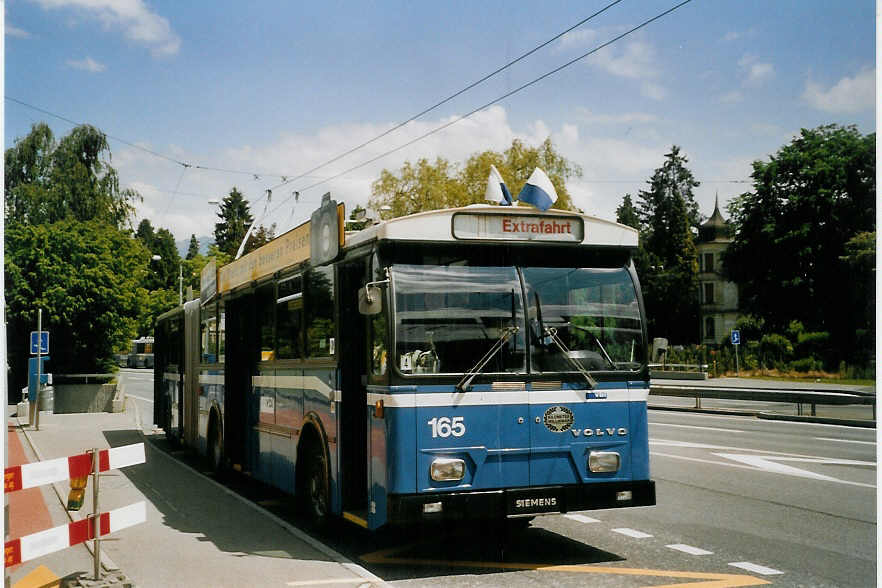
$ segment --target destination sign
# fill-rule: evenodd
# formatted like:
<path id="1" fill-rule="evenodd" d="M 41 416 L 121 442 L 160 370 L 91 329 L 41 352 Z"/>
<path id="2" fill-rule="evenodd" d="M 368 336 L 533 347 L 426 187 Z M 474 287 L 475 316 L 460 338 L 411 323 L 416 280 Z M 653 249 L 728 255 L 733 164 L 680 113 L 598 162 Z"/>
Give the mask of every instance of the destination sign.
<path id="1" fill-rule="evenodd" d="M 584 226 L 582 218 L 555 215 L 523 214 L 484 214 L 460 213 L 453 216 L 452 225 L 453 236 L 458 239 L 484 239 L 515 241 L 539 241 L 581 243 L 584 237 Z"/>

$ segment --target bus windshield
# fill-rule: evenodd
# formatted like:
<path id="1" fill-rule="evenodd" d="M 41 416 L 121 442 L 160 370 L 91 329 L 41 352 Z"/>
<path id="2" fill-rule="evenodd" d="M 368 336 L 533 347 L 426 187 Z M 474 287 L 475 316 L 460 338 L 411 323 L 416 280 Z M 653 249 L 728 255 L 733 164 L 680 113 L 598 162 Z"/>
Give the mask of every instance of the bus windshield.
<path id="1" fill-rule="evenodd" d="M 639 370 L 644 359 L 642 326 L 635 288 L 628 269 L 536 268 L 416 265 L 397 264 L 390 267 L 394 293 L 394 320 L 397 367 L 402 374 L 464 374 L 473 369 L 478 361 L 503 338 L 503 343 L 482 369 L 482 373 L 574 372 L 580 369 L 592 371 Z M 530 343 L 530 358 L 526 353 L 528 336 Z"/>

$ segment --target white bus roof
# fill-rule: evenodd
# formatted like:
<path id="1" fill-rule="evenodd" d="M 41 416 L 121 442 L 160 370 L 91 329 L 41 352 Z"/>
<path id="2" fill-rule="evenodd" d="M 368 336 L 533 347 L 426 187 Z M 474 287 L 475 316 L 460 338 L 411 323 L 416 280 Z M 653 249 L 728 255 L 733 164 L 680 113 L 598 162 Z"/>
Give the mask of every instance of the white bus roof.
<path id="1" fill-rule="evenodd" d="M 373 240 L 430 241 L 443 241 L 540 242 L 567 242 L 590 246 L 636 248 L 638 244 L 638 231 L 628 226 L 591 216 L 553 209 L 543 212 L 527 207 L 507 207 L 492 205 L 474 204 L 466 207 L 429 211 L 383 221 L 360 231 L 346 233 L 345 249 Z"/>

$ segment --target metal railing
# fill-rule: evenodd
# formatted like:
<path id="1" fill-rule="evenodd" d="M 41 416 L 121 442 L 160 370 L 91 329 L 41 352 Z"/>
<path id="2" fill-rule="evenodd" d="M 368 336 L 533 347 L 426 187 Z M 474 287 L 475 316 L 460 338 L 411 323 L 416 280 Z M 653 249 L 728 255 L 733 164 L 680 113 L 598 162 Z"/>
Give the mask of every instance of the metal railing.
<path id="1" fill-rule="evenodd" d="M 720 387 L 710 386 L 688 386 L 673 384 L 653 384 L 650 389 L 650 395 L 695 398 L 695 408 L 701 409 L 702 398 L 768 402 L 793 403 L 797 405 L 797 415 L 804 415 L 803 405 L 810 405 L 810 416 L 816 416 L 816 405 L 871 405 L 873 410 L 873 420 L 876 421 L 876 399 L 875 394 L 852 391 L 828 391 L 808 389 L 796 389 L 784 390 L 769 388 Z"/>

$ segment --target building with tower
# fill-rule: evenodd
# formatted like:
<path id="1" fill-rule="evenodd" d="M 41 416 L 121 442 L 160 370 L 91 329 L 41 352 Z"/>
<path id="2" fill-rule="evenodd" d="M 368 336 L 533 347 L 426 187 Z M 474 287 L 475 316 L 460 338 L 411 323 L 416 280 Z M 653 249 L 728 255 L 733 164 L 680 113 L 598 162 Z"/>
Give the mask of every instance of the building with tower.
<path id="1" fill-rule="evenodd" d="M 699 294 L 700 340 L 702 344 L 718 344 L 727 338 L 734 327 L 738 316 L 738 289 L 736 284 L 726 280 L 723 274 L 722 255 L 733 241 L 731 228 L 720 212 L 718 194 L 713 213 L 709 219 L 699 227 L 699 235 L 696 244 L 699 262 Z"/>

